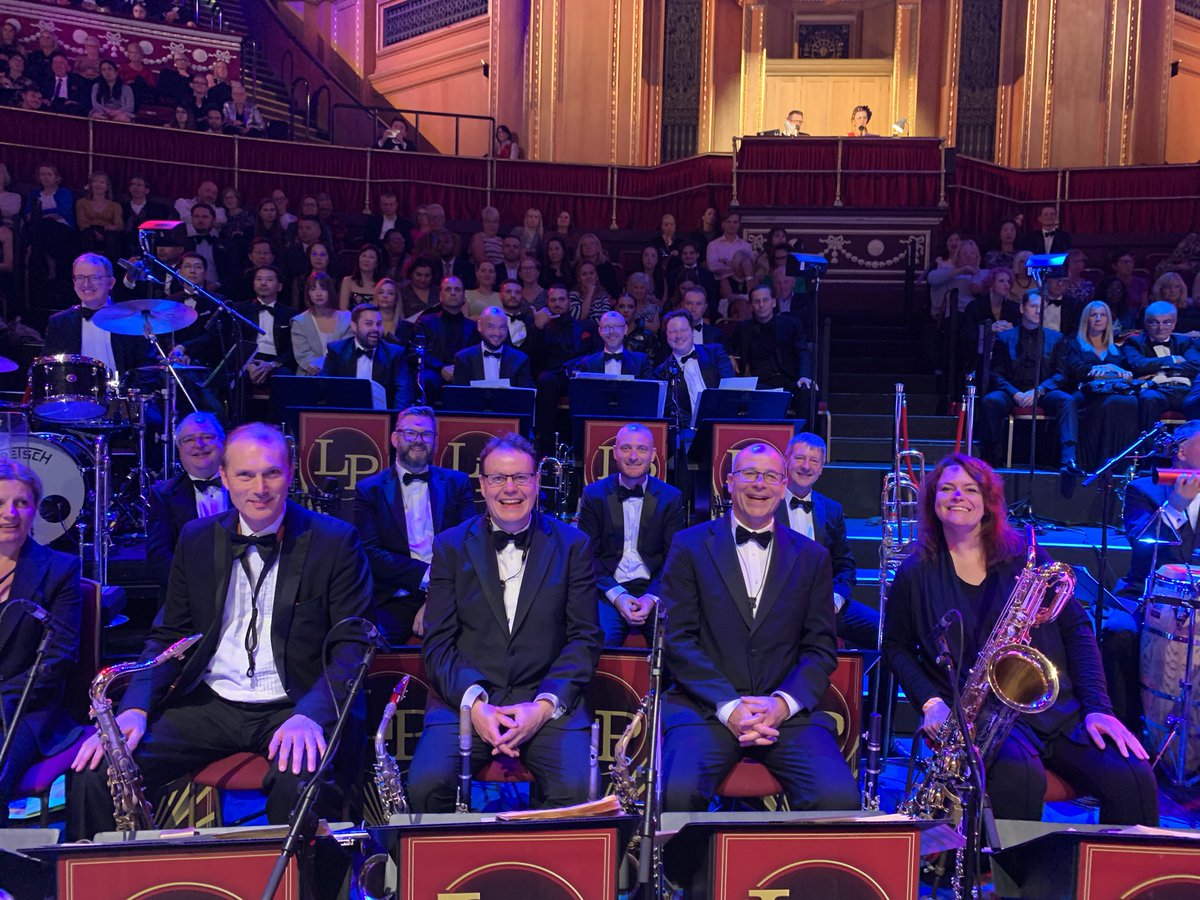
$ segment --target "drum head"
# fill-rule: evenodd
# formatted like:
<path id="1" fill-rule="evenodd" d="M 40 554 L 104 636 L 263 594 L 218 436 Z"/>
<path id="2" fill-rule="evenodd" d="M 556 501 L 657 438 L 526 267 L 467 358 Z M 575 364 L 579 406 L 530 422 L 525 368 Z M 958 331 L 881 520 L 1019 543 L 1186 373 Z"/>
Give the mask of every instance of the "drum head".
<path id="1" fill-rule="evenodd" d="M 107 369 L 101 361 L 78 355 L 58 355 L 34 359 L 29 371 L 29 388 L 32 410 L 38 417 L 51 422 L 79 422 L 103 416 L 107 408 Z"/>
<path id="2" fill-rule="evenodd" d="M 0 439 L 0 456 L 17 460 L 30 466 L 42 480 L 44 492 L 33 527 L 33 537 L 38 543 L 46 545 L 70 533 L 82 511 L 87 494 L 85 471 L 92 466 L 92 458 L 84 446 L 71 436 L 51 434 L 31 434 L 24 438 Z"/>

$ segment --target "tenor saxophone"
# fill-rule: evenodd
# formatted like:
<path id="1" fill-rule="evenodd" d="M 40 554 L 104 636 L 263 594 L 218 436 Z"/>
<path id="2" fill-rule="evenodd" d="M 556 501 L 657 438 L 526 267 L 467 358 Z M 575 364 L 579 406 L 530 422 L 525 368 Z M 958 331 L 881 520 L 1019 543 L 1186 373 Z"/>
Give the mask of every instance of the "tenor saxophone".
<path id="1" fill-rule="evenodd" d="M 92 715 L 108 766 L 108 783 L 114 806 L 114 818 L 118 831 L 148 830 L 154 827 L 153 810 L 144 795 L 142 778 L 113 712 L 107 692 L 116 679 L 156 667 L 170 659 L 179 658 L 194 644 L 202 638 L 200 633 L 175 642 L 152 659 L 142 662 L 124 663 L 108 667 L 100 671 L 93 681 L 89 691 Z"/>
<path id="2" fill-rule="evenodd" d="M 375 782 L 385 815 L 389 816 L 408 812 L 408 804 L 402 781 L 399 767 L 394 757 L 386 748 L 386 733 L 387 727 L 394 717 L 398 706 L 405 696 L 411 676 L 405 675 L 397 683 L 385 708 L 374 739 L 375 761 Z"/>

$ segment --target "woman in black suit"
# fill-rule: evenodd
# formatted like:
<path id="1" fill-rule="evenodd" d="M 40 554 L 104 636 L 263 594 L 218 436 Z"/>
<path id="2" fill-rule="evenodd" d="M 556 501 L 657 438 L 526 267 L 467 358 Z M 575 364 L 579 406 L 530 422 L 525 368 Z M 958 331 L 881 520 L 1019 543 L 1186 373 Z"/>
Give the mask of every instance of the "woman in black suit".
<path id="1" fill-rule="evenodd" d="M 13 789 L 29 767 L 38 760 L 65 749 L 80 731 L 77 724 L 64 709 L 63 689 L 69 669 L 78 659 L 81 619 L 80 564 L 76 557 L 48 549 L 31 540 L 31 532 L 43 491 L 39 476 L 22 463 L 0 458 L 0 695 L 6 727 L 13 715 L 42 636 L 42 625 L 17 603 L 18 599 L 31 601 L 46 609 L 57 622 L 50 645 L 13 738 L 8 759 L 0 775 L 0 823 L 5 823 Z"/>
<path id="2" fill-rule="evenodd" d="M 936 661 L 940 651 L 931 636 L 943 616 L 956 609 L 962 630 L 951 625 L 946 640 L 959 662 L 960 683 L 975 664 L 1006 604 L 1026 561 L 1027 546 L 1007 521 L 1002 479 L 984 462 L 968 455 L 948 455 L 922 480 L 918 512 L 918 539 L 915 553 L 901 565 L 889 593 L 882 651 L 910 701 L 924 714 L 923 731 L 935 736 L 951 713 L 953 694 L 946 671 Z M 1022 715 L 986 765 L 987 792 L 996 818 L 1040 820 L 1048 770 L 1099 799 L 1101 823 L 1158 824 L 1157 789 L 1144 747 L 1114 715 L 1091 622 L 1078 601 L 1070 597 L 1054 621 L 1032 629 L 1030 644 L 1048 657 L 1058 671 L 1059 687 L 1056 702 L 1040 713 Z M 1043 553 L 1038 563 L 1050 562 Z"/>

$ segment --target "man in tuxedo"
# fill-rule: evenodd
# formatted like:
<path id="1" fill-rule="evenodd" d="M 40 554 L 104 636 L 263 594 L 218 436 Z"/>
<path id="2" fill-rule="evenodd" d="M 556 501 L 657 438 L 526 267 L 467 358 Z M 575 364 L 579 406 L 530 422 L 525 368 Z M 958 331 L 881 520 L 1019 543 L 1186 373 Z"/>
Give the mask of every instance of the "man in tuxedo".
<path id="1" fill-rule="evenodd" d="M 776 511 L 776 522 L 822 544 L 829 552 L 832 566 L 833 586 L 833 602 L 835 607 L 837 636 L 857 648 L 873 650 L 878 648 L 879 614 L 872 608 L 851 598 L 856 582 L 856 566 L 847 537 L 843 509 L 840 503 L 813 489 L 823 471 L 827 450 L 824 440 L 812 433 L 799 433 L 791 439 L 784 454 L 788 477 L 788 492 Z"/>
<path id="2" fill-rule="evenodd" d="M 1055 205 L 1047 204 L 1039 210 L 1039 230 L 1027 234 L 1021 244 L 1020 249 L 1028 250 L 1037 255 L 1065 252 L 1072 248 L 1071 235 L 1059 228 L 1059 211 Z"/>
<path id="3" fill-rule="evenodd" d="M 584 697 L 599 658 L 603 638 L 598 624 L 591 545 L 585 534 L 536 510 L 539 485 L 534 447 L 516 434 L 490 440 L 479 457 L 480 483 L 488 515 L 471 519 L 434 538 L 425 621 L 424 663 L 432 683 L 422 732 L 409 772 L 409 800 L 415 812 L 446 812 L 454 807 L 460 708 L 469 709 L 472 726 L 471 762 L 475 770 L 497 755 L 519 758 L 535 777 L 531 793 L 534 804 L 557 808 L 587 799 L 589 738 L 592 716 Z"/>
<path id="4" fill-rule="evenodd" d="M 631 375 L 639 379 L 648 379 L 654 377 L 650 360 L 647 354 L 627 350 L 624 345 L 627 324 L 620 312 L 608 311 L 599 318 L 598 331 L 604 349 L 578 359 L 572 367 L 574 371 L 596 374 Z"/>
<path id="5" fill-rule="evenodd" d="M 296 365 L 292 346 L 290 329 L 293 310 L 277 301 L 283 282 L 281 272 L 274 266 L 260 266 L 255 269 L 253 283 L 255 299 L 234 304 L 230 307 L 263 330 L 263 334 L 257 334 L 239 323 L 242 339 L 256 343 L 254 357 L 245 367 L 245 375 L 256 392 L 269 395 L 271 378 L 277 373 L 287 375 L 295 374 Z"/>
<path id="6" fill-rule="evenodd" d="M 356 305 L 351 314 L 351 336 L 329 344 L 321 374 L 327 376 L 365 378 L 375 381 L 385 389 L 387 407 L 392 408 L 403 408 L 412 402 L 412 386 L 409 374 L 406 351 L 403 347 L 382 341 L 382 319 L 380 309 L 372 304 L 363 303 Z"/>
<path id="7" fill-rule="evenodd" d="M 473 381 L 508 379 L 511 387 L 534 388 L 528 355 L 505 343 L 508 333 L 508 321 L 504 311 L 497 307 L 488 307 L 483 310 L 477 321 L 478 332 L 481 340 L 478 345 L 468 346 L 458 352 L 454 358 L 453 384 L 467 386 Z"/>
<path id="8" fill-rule="evenodd" d="M 579 527 L 592 541 L 599 598 L 599 618 L 606 646 L 621 647 L 631 629 L 643 634 L 649 643 L 652 637 L 654 613 L 661 591 L 659 582 L 662 566 L 674 536 L 686 526 L 683 496 L 678 489 L 649 474 L 657 462 L 657 454 L 651 430 L 639 423 L 629 423 L 621 428 L 613 441 L 612 456 L 617 472 L 584 488 L 581 500 Z"/>
<path id="9" fill-rule="evenodd" d="M 96 312 L 112 304 L 112 291 L 115 284 L 111 263 L 100 254 L 86 253 L 76 258 L 72 266 L 73 287 L 80 304 L 53 314 L 48 321 L 44 341 L 44 354 L 49 355 L 64 354 L 85 356 L 103 362 L 111 373 L 125 374 L 139 366 L 149 364 L 148 341 L 141 335 L 114 334 L 99 327 L 91 319 Z"/>
<path id="10" fill-rule="evenodd" d="M 734 377 L 733 366 L 724 349 L 718 345 L 695 346 L 693 325 L 690 315 L 684 310 L 675 310 L 663 318 L 662 329 L 671 352 L 670 356 L 654 370 L 654 378 L 669 382 L 678 370 L 682 379 L 674 386 L 668 388 L 664 414 L 670 421 L 675 417 L 677 395 L 680 419 L 685 428 L 692 426 L 699 408 L 700 396 L 705 389 L 718 387 L 722 379 Z"/>
<path id="11" fill-rule="evenodd" d="M 225 512 L 229 506 L 229 497 L 219 477 L 221 455 L 224 449 L 225 433 L 216 417 L 210 413 L 196 412 L 185 417 L 176 430 L 175 443 L 183 472 L 153 485 L 148 496 L 146 553 L 148 574 L 162 587 L 167 585 L 176 544 L 184 525 L 196 519 Z"/>
<path id="12" fill-rule="evenodd" d="M 466 474 L 430 464 L 437 442 L 435 414 L 429 407 L 415 406 L 404 409 L 398 416 L 390 440 L 395 452 L 395 465 L 358 483 L 355 494 L 354 521 L 371 565 L 379 628 L 394 647 L 406 643 L 412 635 L 425 635 L 425 597 L 429 582 L 434 536 L 474 516 L 474 494 Z"/>
<path id="13" fill-rule="evenodd" d="M 121 700 L 117 719 L 149 792 L 237 751 L 265 754 L 273 762 L 264 781 L 269 822 L 286 824 L 303 773 L 314 773 L 364 649 L 362 626 L 342 620 L 373 617 L 370 569 L 355 531 L 346 524 L 286 502 L 293 472 L 284 436 L 268 425 L 253 422 L 229 434 L 219 470 L 233 509 L 183 526 L 165 597 L 141 656 L 150 660 L 173 642 L 197 633 L 204 635 L 182 662 L 171 660 L 135 676 Z M 101 744 L 95 735 L 83 744 L 75 759 L 69 797 L 69 829 L 74 840 L 113 829 L 113 808 Z M 343 815 L 343 797 L 360 768 L 366 700 L 359 695 L 334 768 L 333 785 L 322 792 L 318 806 L 321 816 Z M 322 647 L 328 648 L 323 672 Z"/>
<path id="14" fill-rule="evenodd" d="M 1200 347 L 1192 338 L 1173 334 L 1179 315 L 1174 304 L 1167 301 L 1156 301 L 1147 306 L 1144 315 L 1144 332 L 1126 338 L 1120 349 L 1123 361 L 1136 378 L 1147 382 L 1138 396 L 1140 428 L 1144 430 L 1153 427 L 1167 410 L 1179 411 L 1189 419 L 1200 418 L 1200 388 L 1194 383 L 1200 368 Z"/>
<path id="15" fill-rule="evenodd" d="M 441 282 L 439 290 L 439 306 L 435 311 L 421 317 L 417 326 L 424 332 L 426 339 L 426 351 L 424 357 L 424 370 L 421 374 L 427 396 L 431 401 L 440 399 L 441 384 L 454 382 L 454 361 L 457 353 L 471 342 L 477 331 L 475 323 L 465 317 L 463 310 L 466 302 L 465 293 L 461 279 L 447 278 Z"/>
<path id="16" fill-rule="evenodd" d="M 499 287 L 501 306 L 508 322 L 507 344 L 522 351 L 531 358 L 531 367 L 533 364 L 533 348 L 536 343 L 535 318 L 532 313 L 522 312 L 524 301 L 520 283 L 513 280 L 505 280 Z"/>
<path id="17" fill-rule="evenodd" d="M 708 302 L 706 292 L 698 286 L 685 291 L 681 300 L 681 308 L 687 311 L 691 317 L 694 331 L 693 341 L 696 346 L 710 346 L 723 344 L 721 333 L 715 326 L 708 323 L 705 319 L 708 312 Z"/>
<path id="18" fill-rule="evenodd" d="M 72 71 L 69 59 L 63 51 L 59 50 L 52 53 L 49 60 L 50 70 L 40 84 L 43 96 L 49 103 L 53 111 L 80 115 L 90 109 L 91 100 L 89 83 L 80 75 Z"/>
<path id="19" fill-rule="evenodd" d="M 678 261 L 668 268 L 668 281 L 669 295 L 674 296 L 680 284 L 688 281 L 703 291 L 707 300 L 706 316 L 714 321 L 718 315 L 719 289 L 715 276 L 702 264 L 700 247 L 693 241 L 685 240 L 680 245 Z"/>
<path id="20" fill-rule="evenodd" d="M 743 756 L 763 763 L 782 786 L 793 810 L 859 808 L 858 790 L 836 743 L 833 719 L 816 709 L 837 663 L 830 555 L 821 545 L 775 523 L 775 512 L 787 488 L 784 460 L 772 446 L 757 442 L 736 454 L 726 483 L 733 502 L 730 514 L 679 533 L 673 543 L 661 576 L 663 611 L 667 618 L 666 661 L 676 685 L 665 697 L 663 758 L 664 810 L 705 811 L 721 780 Z"/>
<path id="21" fill-rule="evenodd" d="M 296 222 L 296 238 L 285 248 L 283 256 L 283 269 L 289 281 L 289 285 L 306 276 L 309 270 L 308 253 L 311 246 L 322 239 L 322 226 L 317 216 L 307 215 L 302 217 Z"/>
<path id="22" fill-rule="evenodd" d="M 510 235 L 502 238 L 502 261 L 496 266 L 498 281 L 515 280 L 519 281 L 519 269 L 522 256 L 520 238 Z"/>
<path id="23" fill-rule="evenodd" d="M 803 324 L 798 317 L 780 315 L 771 285 L 757 285 L 751 289 L 749 296 L 752 318 L 739 324 L 730 342 L 730 349 L 741 359 L 741 375 L 758 377 L 759 388 L 781 388 L 791 391 L 797 400 L 797 409 L 807 410 L 806 393 L 813 389 L 811 356 L 808 347 Z"/>
<path id="24" fill-rule="evenodd" d="M 399 202 L 397 196 L 392 192 L 388 191 L 381 194 L 379 200 L 380 214 L 367 217 L 364 229 L 364 242 L 378 246 L 382 246 L 383 240 L 389 231 L 398 228 L 407 237 L 412 229 L 411 222 L 399 214 Z"/>
<path id="25" fill-rule="evenodd" d="M 198 253 L 207 260 L 210 277 L 220 285 L 231 282 L 235 278 L 236 254 L 229 244 L 218 235 L 215 209 L 206 203 L 197 203 L 191 209 L 186 246 L 187 251 Z"/>

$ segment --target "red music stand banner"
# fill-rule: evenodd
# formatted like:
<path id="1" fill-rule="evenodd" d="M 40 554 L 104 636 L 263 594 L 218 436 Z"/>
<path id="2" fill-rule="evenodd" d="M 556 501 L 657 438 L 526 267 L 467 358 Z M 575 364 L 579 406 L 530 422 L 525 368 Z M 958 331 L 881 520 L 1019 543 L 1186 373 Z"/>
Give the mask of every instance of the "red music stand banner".
<path id="1" fill-rule="evenodd" d="M 436 465 L 466 473 L 471 480 L 477 509 L 482 511 L 483 502 L 478 483 L 479 468 L 478 459 L 483 447 L 494 437 L 509 433 L 520 433 L 520 419 L 515 416 L 484 416 L 455 414 L 439 416 L 437 421 L 438 443 L 434 457 Z"/>
<path id="2" fill-rule="evenodd" d="M 130 898 L 211 898 L 225 900 L 229 898 L 259 896 L 279 856 L 279 842 L 259 842 L 257 847 L 218 846 L 166 844 L 140 851 L 123 851 L 119 845 L 103 845 L 109 852 L 88 848 L 89 852 L 73 854 L 64 849 L 57 858 L 58 896 L 62 900 L 126 900 Z M 297 866 L 294 859 L 287 868 L 277 896 L 281 900 L 298 900 L 300 893 Z"/>
<path id="3" fill-rule="evenodd" d="M 389 460 L 391 422 L 388 413 L 363 413 L 300 411 L 299 416 L 299 461 L 301 478 L 305 487 L 321 486 L 327 477 L 336 478 L 345 498 L 351 498 L 359 481 L 382 470 Z"/>
<path id="4" fill-rule="evenodd" d="M 540 900 L 611 900 L 616 897 L 616 867 L 621 850 L 616 827 L 564 828 L 535 833 L 505 832 L 502 827 L 468 833 L 423 835 L 416 831 L 401 834 L 397 847 L 401 900 L 485 900 L 489 898 L 536 898 Z"/>
<path id="5" fill-rule="evenodd" d="M 612 452 L 616 435 L 620 429 L 634 420 L 601 419 L 584 421 L 584 484 L 589 484 L 607 477 L 615 471 Z M 650 475 L 662 479 L 668 457 L 668 427 L 665 421 L 640 422 L 651 431 L 657 455 L 656 461 L 651 466 Z"/>
<path id="6" fill-rule="evenodd" d="M 725 483 L 732 467 L 733 459 L 739 451 L 750 444 L 762 442 L 771 445 L 782 455 L 795 432 L 795 425 L 771 423 L 735 423 L 717 422 L 712 425 L 712 488 L 714 506 L 717 499 L 728 499 Z"/>
<path id="7" fill-rule="evenodd" d="M 803 829 L 740 831 L 719 830 L 712 836 L 713 900 L 799 900 L 803 898 L 836 897 L 840 900 L 916 900 L 920 887 L 917 875 L 920 835 L 916 828 L 879 830 L 849 826 L 837 829 Z"/>
<path id="8" fill-rule="evenodd" d="M 864 660 L 861 655 L 853 653 L 839 653 L 837 667 L 831 675 L 829 684 L 817 708 L 833 717 L 836 727 L 836 738 L 839 748 L 857 778 L 859 758 L 858 750 L 862 729 L 862 691 L 864 668 Z"/>
<path id="9" fill-rule="evenodd" d="M 1088 842 L 1084 840 L 1079 844 L 1077 900 L 1166 900 L 1200 896 L 1200 847 Z"/>

